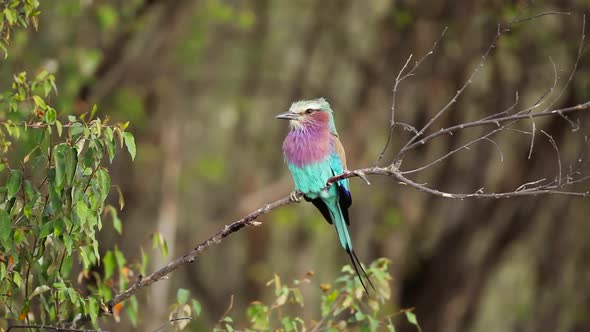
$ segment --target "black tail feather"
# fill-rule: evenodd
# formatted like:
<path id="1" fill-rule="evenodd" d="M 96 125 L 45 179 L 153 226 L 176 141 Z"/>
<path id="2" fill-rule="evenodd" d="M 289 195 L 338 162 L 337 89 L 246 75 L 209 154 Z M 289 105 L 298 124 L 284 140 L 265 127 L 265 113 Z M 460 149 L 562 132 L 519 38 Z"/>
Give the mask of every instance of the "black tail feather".
<path id="1" fill-rule="evenodd" d="M 355 251 L 352 251 L 352 256 L 356 259 L 357 263 L 369 284 L 373 290 L 374 291 L 376 291 L 376 289 L 371 280 L 362 266 L 362 265 Z M 358 272 L 357 273 L 358 275 Z"/>
<path id="2" fill-rule="evenodd" d="M 368 289 L 367 288 L 362 277 L 363 274 L 365 278 L 366 279 L 373 290 L 373 291 L 377 291 L 376 290 L 369 277 L 363 267 L 355 252 L 352 250 L 347 250 L 347 252 L 351 260 L 354 269 L 358 277 L 361 284 L 364 289 L 366 294 L 369 295 Z M 361 272 L 362 270 L 362 275 L 359 271 L 359 268 Z"/>

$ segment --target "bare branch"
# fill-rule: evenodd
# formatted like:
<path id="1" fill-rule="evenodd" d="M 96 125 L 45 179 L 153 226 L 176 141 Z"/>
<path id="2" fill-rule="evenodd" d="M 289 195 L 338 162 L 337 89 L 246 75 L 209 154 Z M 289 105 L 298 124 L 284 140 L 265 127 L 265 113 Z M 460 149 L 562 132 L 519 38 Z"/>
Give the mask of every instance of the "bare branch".
<path id="1" fill-rule="evenodd" d="M 414 127 L 404 123 L 396 123 L 395 118 L 396 102 L 398 89 L 401 82 L 407 78 L 413 76 L 415 72 L 426 58 L 435 53 L 436 48 L 439 42 L 445 35 L 449 27 L 445 27 L 440 35 L 433 44 L 429 52 L 424 55 L 421 59 L 416 62 L 412 68 L 405 75 L 404 73 L 408 66 L 414 54 L 410 54 L 410 55 L 396 77 L 393 89 L 392 96 L 391 116 L 388 134 L 388 138 L 384 147 L 383 148 L 375 165 L 379 164 L 390 144 L 395 126 L 399 124 L 405 129 L 412 131 L 417 135 L 417 131 Z"/>
<path id="2" fill-rule="evenodd" d="M 554 11 L 550 12 L 544 12 L 521 19 L 516 19 L 511 22 L 513 24 L 517 24 L 521 23 L 538 18 L 543 16 L 552 15 L 571 15 L 571 12 L 561 12 Z"/>
<path id="3" fill-rule="evenodd" d="M 501 112 L 496 113 L 490 116 L 484 118 L 481 120 L 487 120 L 499 117 L 505 114 L 509 114 L 511 112 L 515 109 L 519 102 L 519 95 L 518 91 L 516 91 L 515 96 L 515 100 L 513 104 L 505 110 Z"/>
<path id="4" fill-rule="evenodd" d="M 112 314 L 112 308 L 117 304 L 125 300 L 136 293 L 137 291 L 165 278 L 169 274 L 181 266 L 195 261 L 197 256 L 212 245 L 220 243 L 223 239 L 246 226 L 254 226 L 257 218 L 279 207 L 292 203 L 290 197 L 285 197 L 276 201 L 266 205 L 253 212 L 241 219 L 227 225 L 221 230 L 183 255 L 172 261 L 160 269 L 143 278 L 140 278 L 126 290 L 118 294 L 107 303 L 108 312 Z M 299 193 L 298 197 L 303 197 Z"/>
<path id="5" fill-rule="evenodd" d="M 402 149 L 398 153 L 394 159 L 394 163 L 400 161 L 405 153 L 413 147 L 415 147 L 417 143 L 424 144 L 423 140 L 418 141 L 419 137 L 423 135 L 432 125 L 435 122 L 455 104 L 469 85 L 470 86 L 482 67 L 483 68 L 488 57 L 502 35 L 510 31 L 512 25 L 544 16 L 549 15 L 563 15 L 569 13 L 557 12 L 545 12 L 521 19 L 517 18 L 523 13 L 521 12 L 518 16 L 505 26 L 499 24 L 496 35 L 482 56 L 478 66 L 474 68 L 469 77 L 445 106 L 438 111 L 410 140 L 408 140 Z M 585 38 L 585 18 L 584 16 L 583 31 L 577 59 L 571 74 L 564 88 L 560 93 L 556 100 L 560 98 L 564 91 L 571 81 L 576 70 L 583 51 L 583 45 Z M 544 94 L 534 106 L 528 109 L 528 112 L 535 108 L 539 107 L 542 102 L 551 94 L 556 84 L 557 79 L 557 75 L 555 74 L 554 85 L 548 92 Z M 545 110 L 546 111 L 552 107 L 555 101 Z M 482 121 L 492 120 L 490 117 Z M 554 74 L 556 71 L 554 65 Z M 553 65 L 553 61 L 549 59 Z"/>
<path id="6" fill-rule="evenodd" d="M 399 160 L 405 151 L 405 148 L 411 145 L 437 120 L 450 109 L 450 107 L 456 103 L 458 99 L 469 85 L 471 85 L 474 79 L 483 67 L 488 56 L 495 47 L 497 42 L 502 35 L 510 30 L 508 26 L 503 28 L 498 24 L 498 31 L 492 42 L 482 56 L 478 66 L 474 69 L 469 77 L 446 105 L 433 116 L 422 129 L 421 129 L 409 140 L 406 143 L 395 158 L 395 160 Z"/>
<path id="7" fill-rule="evenodd" d="M 525 183 L 518 187 L 515 191 L 517 192 L 525 189 L 529 186 L 536 185 L 541 183 L 547 180 L 545 179 L 547 178 L 543 178 L 538 180 Z"/>
<path id="8" fill-rule="evenodd" d="M 501 198 L 506 198 L 526 196 L 551 195 L 557 195 L 583 197 L 590 197 L 590 191 L 582 192 L 565 191 L 559 188 L 561 186 L 549 186 L 526 189 L 522 189 L 519 191 L 492 193 L 484 193 L 482 188 L 477 191 L 478 192 L 465 194 L 463 193 L 450 193 L 441 191 L 427 187 L 421 184 L 419 184 L 405 177 L 400 172 L 393 172 L 391 175 L 402 183 L 410 186 L 420 191 L 446 198 L 457 199 L 478 199 Z"/>
<path id="9" fill-rule="evenodd" d="M 590 101 L 585 103 L 570 107 L 553 110 L 548 110 L 541 112 L 524 114 L 518 113 L 517 114 L 490 119 L 482 119 L 457 125 L 442 129 L 425 137 L 424 138 L 405 147 L 400 150 L 400 155 L 425 144 L 433 139 L 442 135 L 450 134 L 467 128 L 491 125 L 499 126 L 505 122 L 537 117 L 561 115 L 579 111 L 585 111 L 590 109 Z"/>
<path id="10" fill-rule="evenodd" d="M 162 330 L 168 326 L 174 324 L 175 322 L 187 320 L 191 321 L 193 319 L 190 317 L 176 317 L 178 318 L 174 318 L 170 319 L 165 323 L 159 327 L 155 330 L 152 332 L 158 332 Z"/>
<path id="11" fill-rule="evenodd" d="M 556 179 L 558 186 L 562 185 L 561 184 L 562 174 L 562 167 L 560 153 L 556 143 L 553 137 L 543 130 L 541 130 L 541 134 L 542 133 L 546 136 L 556 152 L 557 156 L 558 171 L 558 175 Z"/>
<path id="12" fill-rule="evenodd" d="M 582 56 L 584 52 L 584 46 L 586 34 L 585 35 L 586 21 L 586 17 L 587 16 L 583 15 L 582 24 L 582 28 L 580 40 L 578 48 L 577 56 L 572 69 L 568 78 L 568 79 L 561 90 L 558 96 L 554 100 L 547 108 L 546 110 L 553 107 L 554 104 L 558 101 L 569 86 L 573 80 L 575 74 L 579 65 Z M 566 118 L 568 121 L 570 120 Z"/>
<path id="13" fill-rule="evenodd" d="M 531 119 L 532 125 L 531 140 L 528 157 L 527 159 L 531 160 L 529 159 L 531 158 L 534 147 L 534 142 L 536 129 L 536 125 L 534 121 L 534 120 Z"/>
<path id="14" fill-rule="evenodd" d="M 439 158 L 425 165 L 418 168 L 406 171 L 402 171 L 401 174 L 410 174 L 419 172 L 437 164 L 448 158 L 458 152 L 462 150 L 468 150 L 470 146 L 483 140 L 490 141 L 496 146 L 500 153 L 501 157 L 501 161 L 503 161 L 503 155 L 502 151 L 495 141 L 488 138 L 496 133 L 504 130 L 515 123 L 516 121 L 510 123 L 502 126 L 488 133 L 483 136 L 477 138 L 445 154 Z"/>

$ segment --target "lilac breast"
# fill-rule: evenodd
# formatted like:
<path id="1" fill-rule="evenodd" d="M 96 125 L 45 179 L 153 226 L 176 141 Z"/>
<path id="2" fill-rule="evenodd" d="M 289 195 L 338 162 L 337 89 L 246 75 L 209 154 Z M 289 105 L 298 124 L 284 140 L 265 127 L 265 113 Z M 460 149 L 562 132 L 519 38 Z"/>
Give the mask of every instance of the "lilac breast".
<path id="1" fill-rule="evenodd" d="M 330 134 L 328 128 L 325 126 L 310 126 L 303 128 L 295 128 L 290 131 L 283 143 L 283 149 L 287 162 L 300 167 L 323 160 L 329 155 L 331 147 L 330 142 Z"/>

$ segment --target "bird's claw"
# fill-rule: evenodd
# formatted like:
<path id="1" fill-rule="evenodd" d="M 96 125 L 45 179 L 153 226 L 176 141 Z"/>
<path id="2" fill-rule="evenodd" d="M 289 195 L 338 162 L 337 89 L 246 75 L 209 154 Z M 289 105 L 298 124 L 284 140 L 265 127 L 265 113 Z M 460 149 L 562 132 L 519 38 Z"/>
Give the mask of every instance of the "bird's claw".
<path id="1" fill-rule="evenodd" d="M 296 203 L 300 203 L 301 199 L 300 192 L 298 191 L 292 191 L 289 196 L 289 197 L 291 201 Z"/>

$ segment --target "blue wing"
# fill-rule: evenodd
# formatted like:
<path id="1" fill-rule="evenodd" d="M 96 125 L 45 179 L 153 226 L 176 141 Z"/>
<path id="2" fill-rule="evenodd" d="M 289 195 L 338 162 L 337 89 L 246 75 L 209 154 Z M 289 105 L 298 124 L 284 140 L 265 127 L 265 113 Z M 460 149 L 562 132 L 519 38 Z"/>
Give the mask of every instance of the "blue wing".
<path id="1" fill-rule="evenodd" d="M 332 150 L 330 158 L 330 165 L 333 175 L 341 174 L 346 169 L 346 158 L 344 149 L 337 135 L 332 135 Z M 342 213 L 347 225 L 350 224 L 348 213 L 348 209 L 352 203 L 352 199 L 349 187 L 348 179 L 343 179 L 336 183 L 338 194 L 339 203 Z"/>

